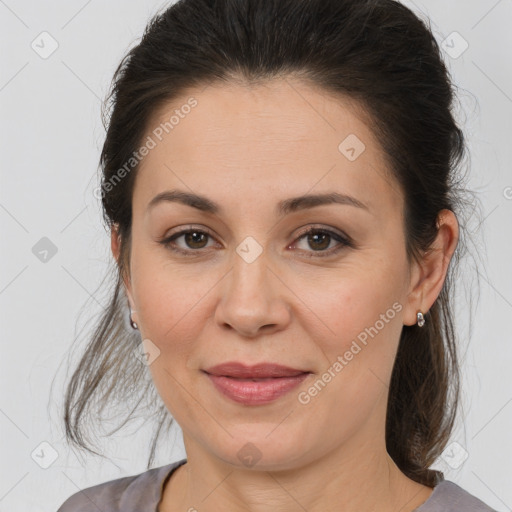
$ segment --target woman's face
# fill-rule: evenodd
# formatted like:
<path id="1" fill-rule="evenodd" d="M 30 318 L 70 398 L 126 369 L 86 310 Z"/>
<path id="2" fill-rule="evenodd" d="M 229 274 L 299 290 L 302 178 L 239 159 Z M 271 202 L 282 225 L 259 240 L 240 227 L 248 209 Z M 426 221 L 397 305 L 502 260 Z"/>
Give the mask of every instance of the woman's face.
<path id="1" fill-rule="evenodd" d="M 125 287 L 149 357 L 149 369 L 164 403 L 183 430 L 187 450 L 197 450 L 237 466 L 257 464 L 262 469 L 291 468 L 350 447 L 382 444 L 389 382 L 402 326 L 415 324 L 417 310 L 424 306 L 410 293 L 417 277 L 416 266 L 409 268 L 405 254 L 403 199 L 398 185 L 388 176 L 384 156 L 371 130 L 357 115 L 354 105 L 290 79 L 250 87 L 226 85 L 196 89 L 160 109 L 151 121 L 143 142 L 148 148 L 140 163 L 134 190 L 130 275 Z M 295 386 L 287 392 L 266 401 L 252 401 L 235 391 L 240 400 L 222 393 L 204 370 L 227 361 L 251 365 L 268 361 L 310 373 L 302 379 L 286 379 Z M 194 200 L 191 205 L 170 198 L 151 203 L 158 194 L 172 191 L 199 196 L 215 207 L 206 210 L 202 201 Z M 336 194 L 354 199 L 337 202 L 306 200 L 309 196 Z M 166 246 L 161 242 L 186 229 L 192 233 L 178 235 Z M 113 251 L 117 255 L 118 241 L 113 233 Z"/>

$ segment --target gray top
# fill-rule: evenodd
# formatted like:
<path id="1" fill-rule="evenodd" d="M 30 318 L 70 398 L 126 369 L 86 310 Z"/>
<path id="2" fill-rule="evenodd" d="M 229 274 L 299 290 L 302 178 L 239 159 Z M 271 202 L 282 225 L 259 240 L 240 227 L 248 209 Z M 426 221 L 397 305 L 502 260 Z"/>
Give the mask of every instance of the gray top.
<path id="1" fill-rule="evenodd" d="M 175 469 L 185 463 L 188 459 L 183 459 L 168 465 L 152 469 L 137 475 L 120 478 L 89 487 L 70 496 L 61 506 L 57 512 L 157 512 L 165 484 Z M 498 512 L 486 505 L 486 504 L 451 481 L 443 480 L 435 486 L 431 496 L 419 507 L 413 512 Z"/>

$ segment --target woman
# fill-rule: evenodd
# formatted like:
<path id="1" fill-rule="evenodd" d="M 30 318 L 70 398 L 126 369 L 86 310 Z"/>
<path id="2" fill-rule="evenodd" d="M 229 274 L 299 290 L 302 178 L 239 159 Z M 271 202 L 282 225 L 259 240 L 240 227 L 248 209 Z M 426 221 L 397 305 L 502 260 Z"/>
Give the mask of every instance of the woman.
<path id="1" fill-rule="evenodd" d="M 451 113 L 453 97 L 450 79 L 433 34 L 409 9 L 392 0 L 182 0 L 151 20 L 139 45 L 130 51 L 115 73 L 111 97 L 112 107 L 101 157 L 102 175 L 101 197 L 118 274 L 114 295 L 70 384 L 66 399 L 66 424 L 70 439 L 82 446 L 80 421 L 98 392 L 105 404 L 125 390 L 127 397 L 149 392 L 141 385 L 148 369 L 164 406 L 162 422 L 172 416 L 182 429 L 187 458 L 136 476 L 106 482 L 72 495 L 58 511 L 291 511 L 490 511 L 490 507 L 430 467 L 447 445 L 456 414 L 459 381 L 449 278 L 461 250 L 458 212 L 463 201 L 454 179 L 465 150 L 464 138 Z M 127 316 L 134 336 L 125 335 Z"/>

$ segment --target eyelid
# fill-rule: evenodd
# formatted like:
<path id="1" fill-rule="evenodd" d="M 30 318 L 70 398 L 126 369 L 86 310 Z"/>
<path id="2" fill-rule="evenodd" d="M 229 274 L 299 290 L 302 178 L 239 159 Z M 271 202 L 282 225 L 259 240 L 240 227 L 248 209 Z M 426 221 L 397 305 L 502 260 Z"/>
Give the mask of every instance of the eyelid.
<path id="1" fill-rule="evenodd" d="M 295 234 L 294 239 L 291 243 L 287 245 L 287 248 L 294 246 L 299 241 L 310 233 L 320 232 L 325 233 L 338 242 L 338 245 L 327 250 L 313 251 L 298 249 L 299 251 L 308 253 L 310 257 L 327 257 L 336 254 L 345 248 L 356 248 L 353 240 L 347 235 L 332 228 L 313 224 L 306 227 Z M 169 235 L 156 240 L 166 248 L 179 253 L 192 256 L 193 252 L 199 255 L 207 248 L 195 249 L 183 249 L 180 247 L 174 247 L 170 244 L 178 238 L 194 231 L 208 235 L 211 238 L 216 240 L 216 236 L 207 228 L 202 226 L 200 227 L 192 225 L 182 226 Z"/>
<path id="2" fill-rule="evenodd" d="M 313 224 L 307 226 L 299 231 L 295 236 L 295 238 L 300 238 L 305 235 L 312 231 L 319 231 L 324 232 L 335 235 L 341 238 L 347 242 L 351 242 L 351 238 L 343 232 L 339 231 L 334 228 L 322 226 L 322 225 Z"/>
<path id="3" fill-rule="evenodd" d="M 157 242 L 161 244 L 166 248 L 183 254 L 200 253 L 203 249 L 183 249 L 179 247 L 172 247 L 171 244 L 174 240 L 189 233 L 194 231 L 207 234 L 211 239 L 216 239 L 215 235 L 207 228 L 202 226 L 200 227 L 192 225 L 184 226 L 180 226 L 176 231 L 169 234 L 163 237 L 157 239 Z"/>
<path id="4" fill-rule="evenodd" d="M 319 225 L 310 225 L 295 235 L 294 240 L 291 245 L 293 246 L 299 241 L 310 233 L 320 232 L 328 234 L 330 237 L 338 242 L 336 246 L 326 250 L 320 251 L 303 251 L 310 255 L 307 257 L 327 257 L 336 255 L 345 248 L 356 248 L 355 244 L 349 236 L 342 232 Z"/>

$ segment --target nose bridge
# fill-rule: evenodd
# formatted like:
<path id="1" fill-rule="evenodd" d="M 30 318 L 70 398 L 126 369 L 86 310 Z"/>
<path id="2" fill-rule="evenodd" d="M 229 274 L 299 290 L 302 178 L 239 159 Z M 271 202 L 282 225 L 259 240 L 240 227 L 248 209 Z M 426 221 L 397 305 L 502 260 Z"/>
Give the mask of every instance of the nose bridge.
<path id="1" fill-rule="evenodd" d="M 269 256 L 268 251 L 264 251 L 262 246 L 251 237 L 238 244 L 236 249 L 236 253 L 233 257 L 233 267 L 231 279 L 233 288 L 238 290 L 242 295 L 255 300 L 262 298 L 268 293 L 271 286 L 269 282 Z"/>
<path id="2" fill-rule="evenodd" d="M 234 329 L 245 335 L 255 335 L 262 326 L 280 328 L 289 321 L 289 311 L 288 307 L 279 290 L 279 281 L 272 270 L 272 264 L 270 255 L 257 240 L 252 237 L 247 237 L 234 249 L 232 269 L 227 278 L 216 312 L 216 320 L 223 325 L 229 325 Z"/>
<path id="3" fill-rule="evenodd" d="M 270 275 L 272 274 L 269 269 L 269 257 L 268 250 L 264 250 L 263 246 L 252 237 L 246 237 L 236 248 L 233 257 L 233 265 L 230 280 L 229 298 L 235 299 L 239 302 L 238 306 L 242 308 L 246 307 L 254 311 L 256 307 L 261 309 L 265 303 L 272 299 L 272 285 Z"/>

